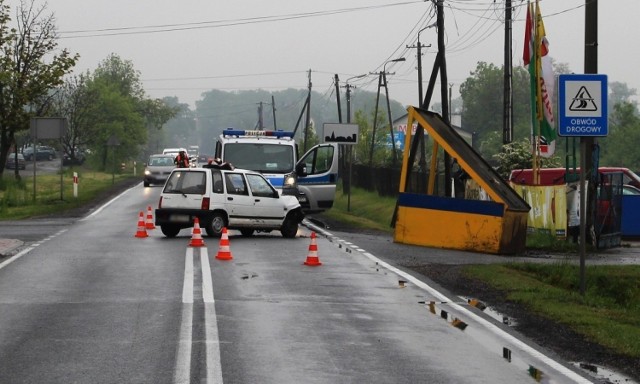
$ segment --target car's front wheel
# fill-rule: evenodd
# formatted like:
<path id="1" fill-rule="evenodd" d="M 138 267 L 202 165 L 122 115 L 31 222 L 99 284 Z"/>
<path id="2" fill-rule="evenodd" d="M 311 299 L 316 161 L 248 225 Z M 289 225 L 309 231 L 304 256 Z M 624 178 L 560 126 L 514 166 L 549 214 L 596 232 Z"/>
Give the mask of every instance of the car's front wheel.
<path id="1" fill-rule="evenodd" d="M 298 231 L 298 221 L 293 218 L 294 217 L 288 216 L 284 221 L 282 225 L 280 230 L 283 237 L 288 238 L 295 238 L 296 235 Z"/>
<path id="2" fill-rule="evenodd" d="M 226 221 L 224 217 L 221 213 L 215 213 L 210 223 L 205 226 L 205 230 L 208 236 L 213 237 L 221 237 L 223 229 L 226 225 Z"/>
<path id="3" fill-rule="evenodd" d="M 180 231 L 180 227 L 173 225 L 161 225 L 161 230 L 164 235 L 171 238 L 176 237 Z"/>

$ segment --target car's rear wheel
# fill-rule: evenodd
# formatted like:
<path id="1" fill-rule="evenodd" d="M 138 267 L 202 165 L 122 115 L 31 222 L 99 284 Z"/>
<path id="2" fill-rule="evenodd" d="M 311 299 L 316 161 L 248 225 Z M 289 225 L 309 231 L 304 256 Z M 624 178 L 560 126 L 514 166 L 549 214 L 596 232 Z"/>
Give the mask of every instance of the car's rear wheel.
<path id="1" fill-rule="evenodd" d="M 161 225 L 161 230 L 164 235 L 171 238 L 176 237 L 180 231 L 180 227 L 173 225 Z"/>
<path id="2" fill-rule="evenodd" d="M 208 236 L 213 237 L 221 237 L 223 229 L 227 225 L 224 216 L 220 213 L 215 213 L 210 223 L 205 226 L 205 230 Z"/>
<path id="3" fill-rule="evenodd" d="M 253 235 L 254 231 L 253 229 L 241 229 L 240 231 L 243 236 L 247 237 L 251 237 Z"/>
<path id="4" fill-rule="evenodd" d="M 293 217 L 289 216 L 284 220 L 280 230 L 283 237 L 288 238 L 295 238 L 296 235 L 298 230 L 298 222 Z"/>

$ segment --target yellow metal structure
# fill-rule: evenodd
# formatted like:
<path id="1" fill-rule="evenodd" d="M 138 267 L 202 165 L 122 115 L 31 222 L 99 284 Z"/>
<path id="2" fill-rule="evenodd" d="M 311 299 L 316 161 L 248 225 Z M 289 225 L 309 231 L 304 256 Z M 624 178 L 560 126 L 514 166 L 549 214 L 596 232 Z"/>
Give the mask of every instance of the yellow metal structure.
<path id="1" fill-rule="evenodd" d="M 408 128 L 415 122 L 428 132 L 429 137 L 434 140 L 434 148 L 426 193 L 410 193 L 405 190 L 410 169 L 409 165 L 410 151 L 418 150 L 411 147 L 411 129 L 407 130 L 405 148 L 412 148 L 404 153 L 395 224 L 394 241 L 400 243 L 500 254 L 513 254 L 523 251 L 525 247 L 528 214 L 530 207 L 471 146 L 435 113 L 413 107 L 408 107 Z M 473 200 L 433 195 L 434 191 L 438 146 L 447 152 L 471 178 L 479 184 L 490 198 L 491 201 Z"/>

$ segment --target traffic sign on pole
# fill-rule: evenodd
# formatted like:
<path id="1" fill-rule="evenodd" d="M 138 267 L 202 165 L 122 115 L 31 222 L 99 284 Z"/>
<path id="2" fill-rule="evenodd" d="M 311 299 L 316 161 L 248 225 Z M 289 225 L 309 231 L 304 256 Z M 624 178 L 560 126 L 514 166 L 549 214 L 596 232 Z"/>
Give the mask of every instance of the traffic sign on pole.
<path id="1" fill-rule="evenodd" d="M 558 135 L 575 137 L 592 136 L 596 137 L 608 135 L 607 75 L 597 74 L 569 74 L 559 76 L 558 108 L 559 112 L 558 129 Z"/>

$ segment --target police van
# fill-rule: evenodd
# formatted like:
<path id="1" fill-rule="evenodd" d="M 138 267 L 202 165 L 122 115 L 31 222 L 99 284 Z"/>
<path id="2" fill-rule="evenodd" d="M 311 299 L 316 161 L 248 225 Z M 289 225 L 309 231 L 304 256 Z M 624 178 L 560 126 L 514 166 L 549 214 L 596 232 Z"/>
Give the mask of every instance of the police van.
<path id="1" fill-rule="evenodd" d="M 293 137 L 294 132 L 258 130 L 241 130 L 229 128 L 224 130 L 216 142 L 215 157 L 232 164 L 236 167 L 262 173 L 276 189 L 283 195 L 292 195 L 297 197 L 305 213 L 321 212 L 332 207 L 335 197 L 336 185 L 338 177 L 338 144 L 328 143 L 316 145 L 299 158 L 299 148 Z"/>

